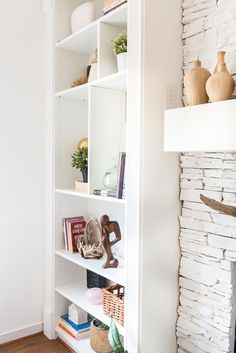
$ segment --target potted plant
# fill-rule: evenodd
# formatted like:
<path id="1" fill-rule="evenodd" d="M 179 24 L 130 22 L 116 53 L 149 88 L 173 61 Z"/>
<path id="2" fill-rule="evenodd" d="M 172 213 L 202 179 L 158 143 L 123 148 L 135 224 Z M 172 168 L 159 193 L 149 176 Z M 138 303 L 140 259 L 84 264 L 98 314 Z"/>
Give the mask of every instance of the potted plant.
<path id="1" fill-rule="evenodd" d="M 111 322 L 109 331 L 108 338 L 110 344 L 114 352 L 115 353 L 127 353 L 129 352 L 125 351 L 123 346 L 121 342 L 120 335 L 116 325 L 112 318 L 111 317 Z"/>
<path id="2" fill-rule="evenodd" d="M 113 52 L 117 57 L 117 59 L 118 71 L 121 72 L 127 69 L 127 32 L 125 31 L 123 32 L 121 32 L 113 41 Z"/>
<path id="3" fill-rule="evenodd" d="M 90 335 L 90 345 L 93 350 L 97 353 L 112 353 L 113 349 L 109 342 L 108 338 L 109 326 L 106 325 L 97 319 L 95 319 L 91 322 Z"/>
<path id="4" fill-rule="evenodd" d="M 82 174 L 82 177 L 83 181 L 75 181 L 76 191 L 83 192 L 87 192 L 88 172 L 88 147 L 86 146 L 82 146 L 81 148 L 79 145 L 75 153 L 71 156 L 72 160 L 71 164 L 73 168 L 79 169 Z"/>

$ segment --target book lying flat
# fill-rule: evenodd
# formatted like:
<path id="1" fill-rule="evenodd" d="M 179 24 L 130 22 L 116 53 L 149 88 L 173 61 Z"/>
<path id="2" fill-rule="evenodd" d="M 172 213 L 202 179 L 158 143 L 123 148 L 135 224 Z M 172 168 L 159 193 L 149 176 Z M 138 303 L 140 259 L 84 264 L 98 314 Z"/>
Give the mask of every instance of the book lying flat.
<path id="1" fill-rule="evenodd" d="M 83 324 L 77 325 L 69 319 L 69 318 L 68 314 L 64 314 L 66 315 L 62 315 L 61 318 L 62 319 L 72 327 L 75 331 L 79 332 L 84 330 L 88 330 L 90 328 L 90 324 L 91 323 L 87 322 Z"/>
<path id="2" fill-rule="evenodd" d="M 127 2 L 127 0 L 118 0 L 120 1 L 116 1 L 110 5 L 104 7 L 103 10 L 104 15 L 114 10 Z"/>

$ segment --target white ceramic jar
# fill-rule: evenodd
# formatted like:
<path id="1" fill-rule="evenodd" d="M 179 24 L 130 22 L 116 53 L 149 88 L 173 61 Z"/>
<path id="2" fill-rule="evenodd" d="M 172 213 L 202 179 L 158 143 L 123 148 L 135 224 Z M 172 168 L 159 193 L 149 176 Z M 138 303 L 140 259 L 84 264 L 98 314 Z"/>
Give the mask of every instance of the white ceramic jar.
<path id="1" fill-rule="evenodd" d="M 71 18 L 71 28 L 72 34 L 79 31 L 80 30 L 84 27 L 95 21 L 96 17 L 95 12 L 95 6 L 93 2 L 85 2 L 76 8 L 73 12 Z"/>

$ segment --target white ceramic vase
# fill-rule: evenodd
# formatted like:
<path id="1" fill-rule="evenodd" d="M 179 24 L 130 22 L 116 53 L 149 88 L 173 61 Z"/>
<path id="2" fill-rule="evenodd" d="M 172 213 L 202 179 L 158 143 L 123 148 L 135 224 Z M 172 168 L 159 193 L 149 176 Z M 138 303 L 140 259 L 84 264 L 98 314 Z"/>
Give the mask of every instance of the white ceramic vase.
<path id="1" fill-rule="evenodd" d="M 79 31 L 80 30 L 84 27 L 95 21 L 96 18 L 95 13 L 95 7 L 94 3 L 90 2 L 85 2 L 74 10 L 71 17 L 71 28 L 72 34 Z"/>
<path id="2" fill-rule="evenodd" d="M 119 72 L 125 71 L 127 68 L 127 52 L 123 52 L 125 53 L 121 53 L 117 55 L 117 59 L 118 71 Z"/>

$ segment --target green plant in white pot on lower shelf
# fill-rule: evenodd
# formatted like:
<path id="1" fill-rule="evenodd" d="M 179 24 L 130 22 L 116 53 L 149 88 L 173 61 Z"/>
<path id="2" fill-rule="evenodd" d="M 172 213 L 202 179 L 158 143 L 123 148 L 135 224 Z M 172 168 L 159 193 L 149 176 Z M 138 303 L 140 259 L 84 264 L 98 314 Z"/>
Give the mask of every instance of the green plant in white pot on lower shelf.
<path id="1" fill-rule="evenodd" d="M 109 330 L 108 337 L 109 341 L 114 353 L 127 353 L 129 352 L 125 351 L 123 346 L 121 342 L 120 335 L 116 325 L 113 319 L 111 318 L 110 328 Z"/>
<path id="2" fill-rule="evenodd" d="M 113 53 L 117 56 L 117 60 L 118 70 L 120 72 L 125 71 L 127 68 L 127 31 L 122 31 L 113 41 Z"/>

